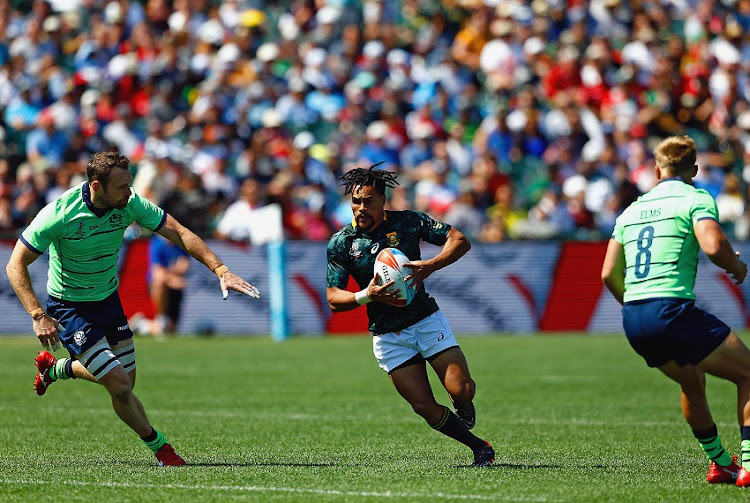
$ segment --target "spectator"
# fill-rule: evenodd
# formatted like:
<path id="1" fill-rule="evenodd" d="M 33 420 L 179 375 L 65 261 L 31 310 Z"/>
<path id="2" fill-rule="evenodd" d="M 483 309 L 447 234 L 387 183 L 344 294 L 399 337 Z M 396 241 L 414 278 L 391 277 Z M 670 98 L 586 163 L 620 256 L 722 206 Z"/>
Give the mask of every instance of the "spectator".
<path id="1" fill-rule="evenodd" d="M 56 128 L 55 120 L 50 109 L 45 109 L 39 114 L 38 123 L 38 127 L 30 131 L 27 137 L 26 144 L 27 159 L 33 166 L 37 166 L 41 169 L 59 169 L 63 164 L 63 159 L 69 143 L 68 136 Z"/>
<path id="2" fill-rule="evenodd" d="M 421 204 L 427 176 L 419 166 L 448 166 L 444 189 L 455 195 L 465 193 L 460 181 L 467 180 L 474 203 L 490 240 L 508 236 L 506 219 L 486 213 L 501 185 L 511 183 L 513 206 L 520 214 L 539 213 L 557 193 L 575 218 L 578 237 L 600 239 L 633 194 L 649 190 L 655 184 L 650 146 L 669 134 L 689 134 L 697 139 L 702 176 L 695 181 L 719 197 L 724 185 L 740 179 L 740 191 L 719 198 L 747 207 L 746 177 L 740 176 L 750 140 L 749 50 L 746 38 L 750 2 L 697 2 L 693 9 L 673 3 L 585 2 L 460 2 L 432 4 L 413 0 L 353 2 L 304 1 L 281 4 L 266 1 L 188 2 L 114 0 L 62 13 L 57 2 L 10 3 L 0 11 L 0 154 L 9 160 L 10 178 L 22 180 L 11 197 L 16 223 L 24 222 L 36 206 L 62 189 L 67 177 L 79 176 L 87 152 L 115 147 L 137 163 L 136 185 L 190 213 L 183 216 L 210 234 L 219 214 L 238 198 L 237 187 L 248 176 L 282 205 L 288 236 L 305 238 L 304 218 L 315 218 L 319 234 L 337 226 L 348 210 L 340 210 L 336 179 L 347 169 L 384 161 L 383 169 L 398 171 L 405 185 L 396 199 L 399 205 Z M 183 199 L 172 174 L 158 181 L 167 163 L 171 174 L 182 163 L 201 178 L 178 181 L 188 192 Z M 65 175 L 30 175 L 23 162 L 42 169 L 42 161 Z M 48 112 L 56 121 L 52 134 L 44 130 Z M 592 155 L 590 145 L 605 145 Z"/>
<path id="3" fill-rule="evenodd" d="M 260 184 L 252 178 L 247 178 L 240 187 L 240 199 L 229 205 L 223 213 L 219 221 L 215 232 L 215 236 L 220 239 L 227 239 L 235 241 L 252 241 L 252 224 L 257 223 L 257 218 L 254 217 L 254 212 L 263 205 Z"/>
<path id="4" fill-rule="evenodd" d="M 183 292 L 186 285 L 185 276 L 189 268 L 189 255 L 178 246 L 160 235 L 156 234 L 149 239 L 149 263 L 148 280 L 155 316 L 151 328 L 151 334 L 157 337 L 162 336 L 166 333 L 174 333 L 179 321 Z"/>

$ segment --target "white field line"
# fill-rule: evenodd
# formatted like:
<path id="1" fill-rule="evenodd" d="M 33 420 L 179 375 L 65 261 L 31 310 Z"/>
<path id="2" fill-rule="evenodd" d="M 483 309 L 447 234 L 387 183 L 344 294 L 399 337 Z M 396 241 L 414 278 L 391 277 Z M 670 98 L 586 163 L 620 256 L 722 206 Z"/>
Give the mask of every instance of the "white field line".
<path id="1" fill-rule="evenodd" d="M 0 479 L 0 484 L 17 485 L 61 484 L 71 486 L 84 486 L 145 489 L 168 489 L 202 491 L 222 491 L 229 492 L 310 494 L 327 496 L 394 498 L 435 500 L 435 499 L 466 500 L 506 501 L 519 502 L 545 502 L 550 500 L 542 497 L 533 498 L 493 496 L 466 494 L 451 494 L 438 492 L 432 493 L 401 493 L 388 491 L 384 492 L 352 491 L 329 489 L 315 489 L 273 486 L 237 486 L 227 485 L 149 484 L 106 482 L 69 481 L 59 480 L 53 481 L 24 479 L 6 480 Z"/>
<path id="2" fill-rule="evenodd" d="M 519 425 L 563 425 L 586 426 L 623 426 L 646 427 L 666 427 L 678 425 L 682 425 L 684 420 L 678 412 L 673 420 L 661 421 L 635 420 L 601 420 L 589 417 L 567 418 L 546 418 L 542 417 L 520 418 L 495 418 L 494 421 L 504 424 Z M 148 409 L 149 415 L 168 417 L 175 415 L 186 416 L 224 418 L 247 418 L 259 416 L 280 420 L 303 421 L 318 421 L 327 417 L 332 418 L 340 417 L 332 415 L 289 413 L 270 413 L 251 410 L 244 411 L 216 410 L 200 410 Z M 75 411 L 76 414 L 93 415 L 110 415 L 114 414 L 111 408 L 72 408 L 54 406 L 56 407 L 46 407 L 45 411 L 58 414 Z M 27 412 L 29 407 L 13 406 L 0 406 L 0 411 L 13 412 Z M 358 421 L 381 421 L 383 416 L 375 414 L 365 414 L 358 417 Z M 737 423 L 726 421 L 715 421 L 718 427 L 735 427 Z M 411 420 L 411 416 L 404 414 L 402 420 L 407 421 Z M 399 422 L 400 418 L 395 418 L 393 422 Z"/>
<path id="3" fill-rule="evenodd" d="M 659 421 L 637 420 L 601 420 L 589 417 L 567 418 L 540 417 L 522 418 L 496 418 L 492 420 L 503 424 L 520 425 L 563 425 L 586 426 L 624 426 L 647 427 L 660 427 L 682 425 L 684 420 L 678 412 L 673 420 Z M 167 417 L 175 415 L 186 416 L 224 418 L 246 418 L 259 416 L 281 420 L 304 421 L 318 421 L 327 417 L 332 418 L 340 417 L 332 415 L 289 413 L 272 413 L 250 410 L 243 411 L 217 410 L 200 410 L 148 409 L 149 415 L 157 415 Z M 110 407 L 94 408 L 60 407 L 45 407 L 45 411 L 59 415 L 64 413 L 73 411 L 77 414 L 90 415 L 108 415 L 115 414 Z M 13 412 L 27 412 L 29 407 L 13 406 L 0 406 L 0 411 Z M 377 414 L 364 414 L 358 417 L 359 422 L 371 420 L 382 421 L 382 416 Z M 734 427 L 737 423 L 726 421 L 715 421 L 718 427 Z M 409 421 L 412 417 L 404 413 L 402 421 Z M 392 420 L 399 423 L 399 417 Z"/>

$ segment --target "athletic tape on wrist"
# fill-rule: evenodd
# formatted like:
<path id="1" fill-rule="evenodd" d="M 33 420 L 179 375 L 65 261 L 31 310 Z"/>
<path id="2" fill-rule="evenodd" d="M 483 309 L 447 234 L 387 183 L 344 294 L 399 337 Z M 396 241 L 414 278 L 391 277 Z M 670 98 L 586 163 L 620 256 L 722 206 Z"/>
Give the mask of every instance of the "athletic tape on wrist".
<path id="1" fill-rule="evenodd" d="M 372 300 L 367 291 L 367 289 L 363 289 L 355 293 L 355 298 L 356 302 L 360 305 L 364 305 L 372 301 Z"/>

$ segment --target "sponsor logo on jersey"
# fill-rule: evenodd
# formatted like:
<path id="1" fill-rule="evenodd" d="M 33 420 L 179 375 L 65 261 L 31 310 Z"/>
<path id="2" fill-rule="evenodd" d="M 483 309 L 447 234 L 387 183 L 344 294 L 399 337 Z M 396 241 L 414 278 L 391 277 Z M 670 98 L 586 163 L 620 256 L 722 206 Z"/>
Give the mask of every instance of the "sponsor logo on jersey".
<path id="1" fill-rule="evenodd" d="M 376 254 L 378 251 L 380 247 L 380 243 L 376 243 L 371 247 L 370 252 L 372 254 Z"/>
<path id="2" fill-rule="evenodd" d="M 115 225 L 113 224 L 118 224 L 122 223 L 123 217 L 124 216 L 120 213 L 113 213 L 109 218 L 109 223 Z"/>
<path id="3" fill-rule="evenodd" d="M 130 328 L 128 324 L 126 324 L 126 325 L 118 327 L 117 330 L 120 331 L 124 331 L 129 329 Z"/>

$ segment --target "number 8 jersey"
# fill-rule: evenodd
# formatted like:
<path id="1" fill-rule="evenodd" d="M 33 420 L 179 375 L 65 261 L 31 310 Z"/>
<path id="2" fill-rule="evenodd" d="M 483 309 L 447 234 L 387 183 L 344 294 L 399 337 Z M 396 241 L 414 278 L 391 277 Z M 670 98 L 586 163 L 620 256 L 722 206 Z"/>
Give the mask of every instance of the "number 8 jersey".
<path id="1" fill-rule="evenodd" d="M 635 201 L 617 218 L 612 238 L 623 245 L 626 265 L 624 302 L 657 298 L 671 298 L 696 299 L 693 291 L 697 269 L 699 246 L 693 230 L 694 224 L 700 220 L 708 218 L 718 221 L 718 212 L 715 201 L 707 191 L 698 189 L 678 178 L 665 178 L 655 187 Z"/>

